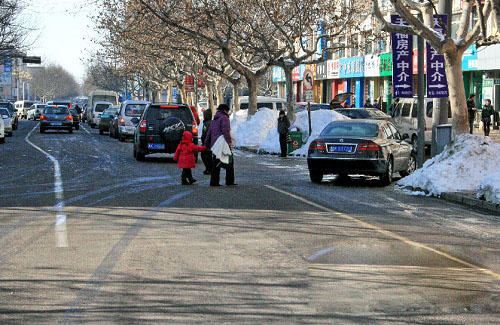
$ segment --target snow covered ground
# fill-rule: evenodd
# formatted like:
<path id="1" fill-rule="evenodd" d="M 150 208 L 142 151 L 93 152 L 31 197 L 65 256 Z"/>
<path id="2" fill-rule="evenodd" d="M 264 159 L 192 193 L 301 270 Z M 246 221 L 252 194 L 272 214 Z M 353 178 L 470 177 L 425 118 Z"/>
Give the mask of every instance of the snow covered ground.
<path id="1" fill-rule="evenodd" d="M 437 156 L 425 162 L 424 166 L 410 175 L 398 181 L 397 185 L 402 188 L 426 193 L 437 196 L 444 192 L 449 192 L 472 191 L 477 192 L 479 197 L 483 196 L 488 201 L 500 203 L 500 144 L 494 142 L 488 137 L 477 135 L 462 134 L 456 137 L 455 141 L 445 148 L 443 152 Z"/>
<path id="2" fill-rule="evenodd" d="M 235 135 L 237 142 L 237 147 L 250 146 L 258 147 L 260 152 L 271 153 L 280 153 L 279 136 L 277 129 L 277 125 L 278 111 L 264 108 L 259 110 L 253 117 L 247 120 L 247 111 L 239 111 L 231 116 L 231 128 Z M 307 155 L 307 149 L 313 138 L 317 137 L 327 124 L 336 120 L 347 119 L 344 116 L 333 111 L 323 110 L 319 110 L 311 113 L 312 129 L 312 136 L 308 137 L 308 116 L 307 112 L 297 113 L 296 120 L 292 125 L 291 129 L 299 129 L 304 135 L 304 140 L 308 139 L 302 148 L 293 152 L 292 155 L 303 156 Z"/>

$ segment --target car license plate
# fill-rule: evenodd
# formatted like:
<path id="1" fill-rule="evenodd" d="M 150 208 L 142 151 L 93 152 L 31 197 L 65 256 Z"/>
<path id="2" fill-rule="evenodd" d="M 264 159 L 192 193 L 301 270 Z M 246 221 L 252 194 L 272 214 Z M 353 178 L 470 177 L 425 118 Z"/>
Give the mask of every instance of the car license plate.
<path id="1" fill-rule="evenodd" d="M 330 152 L 341 153 L 352 153 L 353 151 L 353 146 L 349 145 L 332 145 L 334 146 L 330 146 Z"/>
<path id="2" fill-rule="evenodd" d="M 151 143 L 149 144 L 148 145 L 148 149 L 165 149 L 165 145 L 163 144 L 157 144 Z"/>
<path id="3" fill-rule="evenodd" d="M 51 125 L 56 126 L 61 126 L 62 124 L 62 122 L 52 122 Z"/>

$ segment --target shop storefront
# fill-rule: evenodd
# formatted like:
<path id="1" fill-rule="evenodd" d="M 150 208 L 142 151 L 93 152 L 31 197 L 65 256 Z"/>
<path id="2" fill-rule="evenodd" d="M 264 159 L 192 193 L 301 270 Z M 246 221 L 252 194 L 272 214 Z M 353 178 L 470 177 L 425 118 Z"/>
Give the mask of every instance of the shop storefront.
<path id="1" fill-rule="evenodd" d="M 354 92 L 355 96 L 355 107 L 363 107 L 365 98 L 364 75 L 364 57 L 354 57 L 352 58 L 344 58 L 339 60 L 339 77 L 346 79 L 344 83 L 344 90 Z"/>
<path id="2" fill-rule="evenodd" d="M 339 60 L 338 59 L 334 60 L 327 60 L 327 68 L 328 90 L 328 96 L 327 101 L 329 102 L 339 93 L 344 92 L 344 79 L 339 79 Z"/>
<path id="3" fill-rule="evenodd" d="M 383 82 L 380 76 L 380 59 L 379 55 L 367 55 L 364 60 L 365 64 L 365 89 L 366 99 L 370 100 L 373 105 L 374 101 L 378 98 L 382 92 L 381 89 L 383 89 Z"/>
<path id="4" fill-rule="evenodd" d="M 275 85 L 275 87 L 273 90 L 273 96 L 276 97 L 281 98 L 285 98 L 286 96 L 286 79 L 285 75 L 284 70 L 283 68 L 277 66 L 273 66 L 272 69 L 272 80 Z"/>
<path id="5" fill-rule="evenodd" d="M 292 70 L 292 79 L 294 83 L 295 91 L 295 101 L 298 102 L 303 101 L 303 91 L 302 82 L 305 70 L 306 70 L 306 65 L 302 64 Z"/>

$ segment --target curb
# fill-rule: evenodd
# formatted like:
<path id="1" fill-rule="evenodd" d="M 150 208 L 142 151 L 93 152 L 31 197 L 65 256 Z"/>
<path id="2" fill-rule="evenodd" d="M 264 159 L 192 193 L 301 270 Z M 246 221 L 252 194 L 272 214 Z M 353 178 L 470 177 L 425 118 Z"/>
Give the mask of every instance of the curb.
<path id="1" fill-rule="evenodd" d="M 478 208 L 490 211 L 500 215 L 500 204 L 495 203 L 482 200 L 475 198 L 472 196 L 468 196 L 463 194 L 459 192 L 443 192 L 440 197 L 445 200 L 469 206 L 469 207 Z"/>

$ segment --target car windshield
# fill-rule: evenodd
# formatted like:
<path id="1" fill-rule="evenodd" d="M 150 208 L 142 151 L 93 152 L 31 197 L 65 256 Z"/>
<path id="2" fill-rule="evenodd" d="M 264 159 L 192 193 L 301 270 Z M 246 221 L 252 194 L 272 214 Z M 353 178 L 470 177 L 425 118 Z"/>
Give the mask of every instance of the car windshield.
<path id="1" fill-rule="evenodd" d="M 125 115 L 131 117 L 140 117 L 142 114 L 146 106 L 146 104 L 128 104 L 125 109 Z"/>
<path id="2" fill-rule="evenodd" d="M 166 119 L 170 117 L 176 117 L 186 123 L 191 123 L 193 120 L 191 110 L 185 107 L 175 108 L 167 108 L 151 107 L 148 112 L 148 119 L 162 120 Z"/>
<path id="3" fill-rule="evenodd" d="M 94 103 L 100 101 L 105 101 L 110 102 L 116 104 L 114 105 L 118 104 L 117 101 L 116 96 L 108 95 L 94 95 L 93 100 Z"/>
<path id="4" fill-rule="evenodd" d="M 5 108 L 9 110 L 9 112 L 13 112 L 13 109 L 11 104 L 9 103 L 0 103 L 0 107 Z"/>
<path id="5" fill-rule="evenodd" d="M 335 122 L 330 124 L 322 131 L 321 136 L 342 136 L 365 137 L 376 137 L 378 134 L 378 125 L 371 123 L 339 123 Z"/>
<path id="6" fill-rule="evenodd" d="M 96 112 L 102 112 L 109 107 L 111 106 L 108 104 L 96 104 L 95 109 Z"/>
<path id="7" fill-rule="evenodd" d="M 387 117 L 386 114 L 381 111 L 377 110 L 367 110 L 368 113 L 370 117 L 377 118 L 382 118 Z"/>
<path id="8" fill-rule="evenodd" d="M 8 116 L 10 115 L 9 111 L 5 108 L 0 108 L 0 115 L 4 116 Z"/>
<path id="9" fill-rule="evenodd" d="M 69 111 L 67 107 L 47 107 L 44 112 L 44 114 L 69 114 Z"/>

